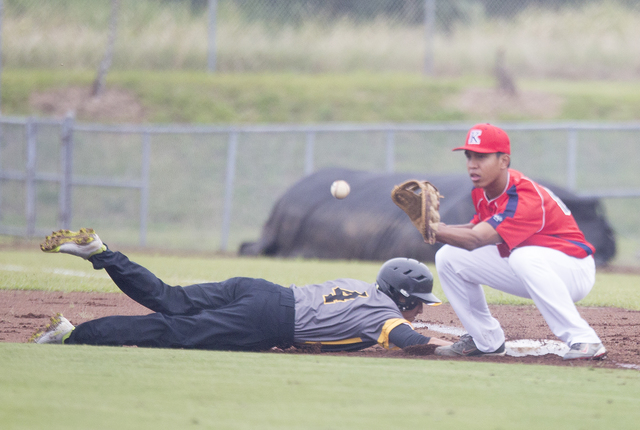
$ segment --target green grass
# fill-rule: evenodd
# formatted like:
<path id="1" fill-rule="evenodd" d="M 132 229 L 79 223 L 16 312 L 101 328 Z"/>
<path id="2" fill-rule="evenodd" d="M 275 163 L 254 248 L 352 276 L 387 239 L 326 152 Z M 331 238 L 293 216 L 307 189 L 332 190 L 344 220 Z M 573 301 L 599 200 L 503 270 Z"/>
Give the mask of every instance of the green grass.
<path id="1" fill-rule="evenodd" d="M 419 74 L 401 73 L 367 73 L 308 75 L 284 73 L 249 74 L 214 74 L 172 71 L 112 71 L 107 77 L 107 85 L 126 89 L 138 98 L 146 113 L 146 121 L 153 123 L 198 123 L 202 124 L 265 123 L 370 122 L 406 122 L 516 120 L 572 120 L 627 121 L 640 119 L 640 82 L 552 80 L 527 80 L 520 83 L 520 90 L 546 94 L 560 98 L 562 107 L 552 116 L 540 108 L 538 113 L 508 109 L 485 113 L 469 110 L 453 101 L 469 88 L 493 88 L 493 80 L 481 77 L 447 78 L 427 78 Z M 89 71 L 5 69 L 3 71 L 2 99 L 3 115 L 44 115 L 28 103 L 31 93 L 73 86 L 89 87 L 95 75 Z"/>
<path id="2" fill-rule="evenodd" d="M 634 370 L 560 367 L 388 358 L 367 358 L 312 355 L 266 354 L 130 348 L 41 345 L 0 343 L 0 420 L 3 430 L 44 428 L 53 429 L 162 429 L 166 428 L 273 429 L 334 429 L 409 427 L 500 429 L 546 428 L 552 422 L 554 429 L 634 429 L 640 417 L 640 373 Z M 208 255 L 156 255 L 149 253 L 127 252 L 131 259 L 144 265 L 171 284 L 221 279 L 238 275 L 261 277 L 287 285 L 292 282 L 301 285 L 339 277 L 350 277 L 373 280 L 380 264 L 374 262 L 294 260 L 259 258 L 236 258 Z M 88 261 L 66 255 L 45 255 L 33 243 L 30 250 L 10 251 L 11 241 L 0 238 L 0 289 L 40 289 L 56 291 L 117 291 L 103 271 L 94 271 Z M 585 303 L 594 306 L 611 305 L 640 310 L 637 288 L 639 276 L 599 273 L 595 287 Z M 490 290 L 487 299 L 492 303 L 511 303 Z M 445 298 L 436 279 L 435 293 Z"/>
<path id="3" fill-rule="evenodd" d="M 138 97 L 147 112 L 149 122 L 156 123 L 301 123 L 332 121 L 345 121 L 356 122 L 454 120 L 463 119 L 459 113 L 443 107 L 445 97 L 461 89 L 461 83 L 447 80 L 427 80 L 416 74 L 363 74 L 341 75 L 251 74 L 230 75 L 193 72 L 113 72 L 108 75 L 108 84 L 129 90 Z M 18 115 L 37 114 L 28 103 L 31 92 L 74 85 L 88 87 L 94 77 L 92 72 L 68 72 L 64 70 L 6 70 L 3 74 L 3 113 Z"/>
<path id="4" fill-rule="evenodd" d="M 241 353 L 98 347 L 0 344 L 1 371 L 0 412 L 4 429 L 113 429 L 215 428 L 220 429 L 345 429 L 362 428 L 379 429 L 426 426 L 444 429 L 466 427 L 481 429 L 522 429 L 541 428 L 553 423 L 553 429 L 632 429 L 640 418 L 637 394 L 640 389 L 640 373 L 633 371 L 577 368 L 395 359 Z"/>
<path id="5" fill-rule="evenodd" d="M 132 260 L 150 269 L 167 283 L 184 285 L 204 281 L 218 281 L 237 276 L 246 276 L 266 279 L 287 286 L 291 284 L 302 285 L 343 277 L 374 280 L 380 264 L 375 262 L 296 260 L 284 259 L 215 257 L 207 256 L 188 256 L 180 257 L 135 253 L 126 253 Z M 47 255 L 35 248 L 34 251 L 24 251 L 16 252 L 0 249 L 0 289 L 29 289 L 53 291 L 77 291 L 114 292 L 118 290 L 104 271 L 95 271 L 91 264 L 81 259 L 59 254 Z"/>
<path id="6" fill-rule="evenodd" d="M 208 256 L 189 255 L 183 256 L 155 255 L 151 253 L 127 252 L 130 259 L 148 268 L 169 284 L 184 285 L 200 282 L 223 280 L 235 276 L 246 276 L 266 279 L 282 285 L 306 285 L 343 277 L 374 281 L 380 262 L 285 259 L 220 256 Z M 34 244 L 34 251 L 11 251 L 5 248 L 0 251 L 0 288 L 29 290 L 115 292 L 119 291 L 104 271 L 95 271 L 89 263 L 81 259 L 59 254 L 48 255 L 40 252 Z M 609 306 L 640 310 L 640 292 L 637 287 L 640 280 L 638 275 L 598 272 L 595 285 L 591 293 L 577 305 L 584 306 Z M 488 287 L 484 289 L 489 303 L 517 305 L 534 303 L 530 300 L 506 294 Z M 446 301 L 446 297 L 441 290 L 435 266 L 428 264 L 435 278 L 434 293 Z"/>
<path id="7" fill-rule="evenodd" d="M 135 253 L 128 253 L 131 259 L 147 267 L 169 284 L 184 285 L 198 282 L 220 280 L 239 275 L 262 278 L 284 285 L 304 285 L 341 277 L 347 277 L 374 281 L 379 266 L 378 262 L 289 259 L 257 258 L 238 258 L 219 256 L 196 256 L 180 257 Z M 36 251 L 14 252 L 0 249 L 0 288 L 32 290 L 114 292 L 119 291 L 103 271 L 96 271 L 85 261 L 63 255 L 46 255 Z M 637 288 L 639 277 L 634 275 L 598 272 L 593 290 L 579 305 L 586 306 L 609 306 L 640 310 L 640 292 Z M 531 300 L 520 298 L 489 288 L 485 288 L 488 303 L 517 305 L 532 304 Z M 439 284 L 435 268 L 430 264 L 435 280 L 434 293 L 446 301 Z"/>

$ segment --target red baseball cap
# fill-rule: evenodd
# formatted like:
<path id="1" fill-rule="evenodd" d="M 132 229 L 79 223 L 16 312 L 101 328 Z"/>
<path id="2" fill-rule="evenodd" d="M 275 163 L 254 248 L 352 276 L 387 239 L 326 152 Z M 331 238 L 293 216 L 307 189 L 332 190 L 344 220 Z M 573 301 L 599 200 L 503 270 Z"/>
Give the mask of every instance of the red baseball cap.
<path id="1" fill-rule="evenodd" d="M 500 152 L 510 154 L 510 141 L 508 136 L 505 131 L 497 127 L 487 123 L 488 124 L 478 124 L 472 127 L 467 134 L 466 143 L 464 146 L 453 149 L 453 151 L 462 150 L 467 150 L 479 153 L 493 153 Z"/>

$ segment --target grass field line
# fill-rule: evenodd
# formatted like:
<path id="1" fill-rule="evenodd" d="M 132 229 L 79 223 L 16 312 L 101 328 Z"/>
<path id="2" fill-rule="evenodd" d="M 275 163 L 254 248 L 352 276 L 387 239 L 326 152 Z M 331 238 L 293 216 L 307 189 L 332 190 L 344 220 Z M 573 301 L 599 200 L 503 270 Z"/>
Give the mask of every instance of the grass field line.
<path id="1" fill-rule="evenodd" d="M 74 270 L 62 269 L 55 268 L 53 269 L 39 269 L 36 271 L 40 272 L 49 273 L 57 275 L 66 276 L 89 278 L 109 278 L 108 274 L 102 273 L 92 273 Z M 21 272 L 33 272 L 35 269 L 17 265 L 0 265 L 0 271 Z"/>
<path id="2" fill-rule="evenodd" d="M 106 279 L 110 279 L 109 275 L 103 272 L 96 272 L 94 273 L 75 270 L 52 268 L 46 268 L 34 270 L 43 273 L 48 273 L 61 276 L 65 276 L 85 278 Z M 17 265 L 8 265 L 0 264 L 0 271 L 17 272 L 25 273 L 34 271 L 33 268 Z M 180 281 L 186 284 L 199 284 L 209 282 L 201 279 L 197 280 L 187 280 L 189 279 Z"/>

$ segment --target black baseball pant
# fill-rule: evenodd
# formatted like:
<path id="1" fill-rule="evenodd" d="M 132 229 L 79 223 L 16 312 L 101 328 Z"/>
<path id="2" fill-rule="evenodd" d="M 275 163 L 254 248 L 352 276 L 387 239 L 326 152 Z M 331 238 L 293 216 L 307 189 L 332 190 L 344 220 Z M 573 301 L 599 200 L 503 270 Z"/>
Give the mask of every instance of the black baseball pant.
<path id="1" fill-rule="evenodd" d="M 114 346 L 133 345 L 148 347 L 211 349 L 222 350 L 264 350 L 273 347 L 287 348 L 293 344 L 295 317 L 293 290 L 261 279 L 238 277 L 221 282 L 197 284 L 184 287 L 167 285 L 147 269 L 131 261 L 124 254 L 107 250 L 90 258 L 95 269 L 105 269 L 117 286 L 132 299 L 153 311 L 150 315 L 134 316 L 110 316 L 86 322 L 77 326 L 65 343 L 72 344 L 110 345 Z"/>

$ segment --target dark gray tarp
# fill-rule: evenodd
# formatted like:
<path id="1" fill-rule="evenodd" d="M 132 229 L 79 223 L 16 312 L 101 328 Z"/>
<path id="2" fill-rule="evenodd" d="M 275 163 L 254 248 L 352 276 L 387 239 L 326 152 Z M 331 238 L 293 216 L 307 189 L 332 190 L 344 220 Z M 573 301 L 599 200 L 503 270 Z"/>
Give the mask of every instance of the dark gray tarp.
<path id="1" fill-rule="evenodd" d="M 408 257 L 427 262 L 434 261 L 434 256 L 440 244 L 430 245 L 426 244 L 405 213 L 394 204 L 390 197 L 391 190 L 396 185 L 410 179 L 430 180 L 446 198 L 441 200 L 440 214 L 442 221 L 448 224 L 464 224 L 470 221 L 475 211 L 470 196 L 472 185 L 466 174 L 446 175 L 428 175 L 416 173 L 376 173 L 334 168 L 322 170 L 304 178 L 292 186 L 276 203 L 257 242 L 242 244 L 239 254 L 330 259 L 349 259 L 382 261 L 399 256 Z M 602 206 L 597 198 L 581 198 L 555 185 L 542 182 L 540 183 L 553 191 L 570 209 L 588 241 L 596 247 L 596 261 L 601 264 L 610 260 L 615 255 L 615 241 L 613 232 L 604 215 Z M 347 180 L 351 187 L 351 194 L 343 200 L 335 199 L 330 193 L 330 185 L 337 179 Z"/>

